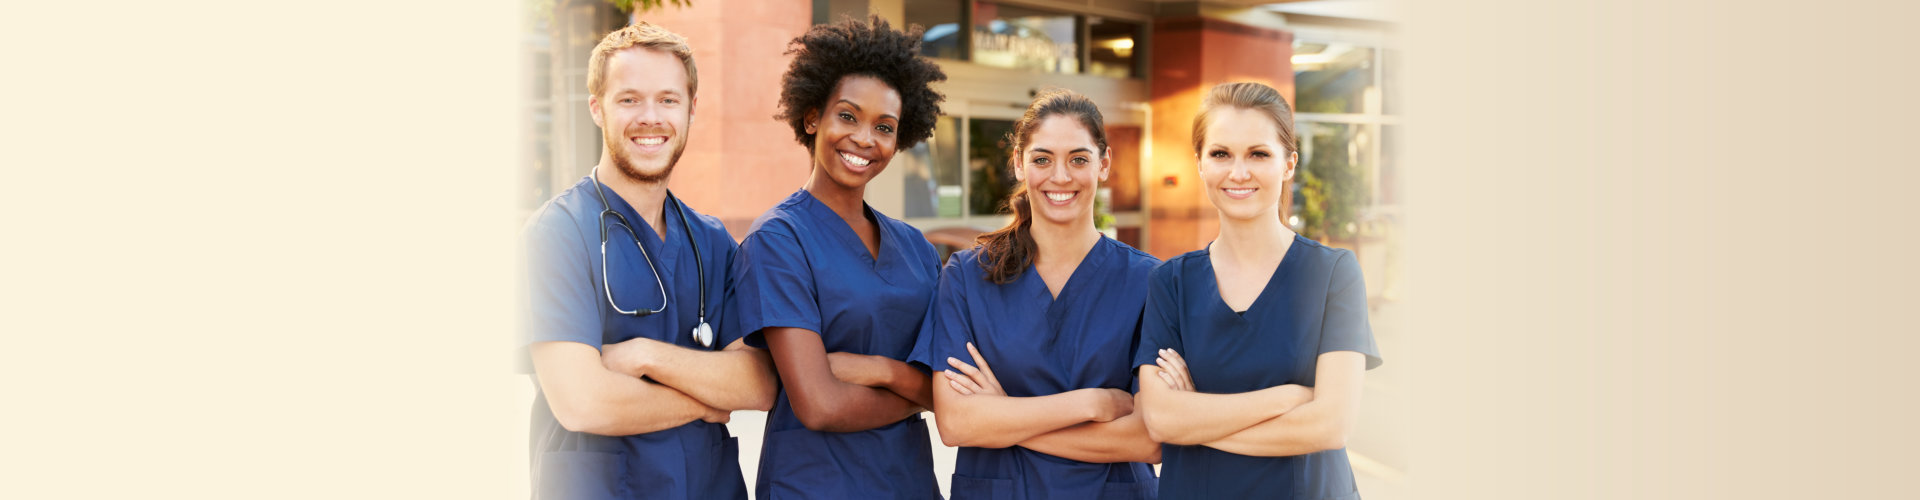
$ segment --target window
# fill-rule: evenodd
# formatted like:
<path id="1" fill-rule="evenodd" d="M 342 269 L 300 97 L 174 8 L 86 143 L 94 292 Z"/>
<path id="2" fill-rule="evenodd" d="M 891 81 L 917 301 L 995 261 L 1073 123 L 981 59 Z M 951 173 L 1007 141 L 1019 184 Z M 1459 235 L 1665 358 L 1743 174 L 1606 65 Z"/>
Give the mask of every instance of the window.
<path id="1" fill-rule="evenodd" d="M 1399 142 L 1398 117 L 1387 112 L 1398 111 L 1399 103 L 1389 100 L 1382 84 L 1396 76 L 1385 64 L 1396 59 L 1398 52 L 1361 44 L 1304 38 L 1295 40 L 1292 62 L 1294 71 L 1296 122 L 1302 165 L 1296 175 L 1289 225 L 1310 238 L 1352 242 L 1376 235 L 1375 228 L 1391 223 L 1401 198 L 1397 183 L 1401 166 L 1395 163 L 1391 147 Z"/>
<path id="2" fill-rule="evenodd" d="M 1018 184 L 1012 173 L 1008 162 L 1012 152 L 1008 138 L 1015 122 L 1008 120 L 970 119 L 968 129 L 968 171 L 971 178 L 971 189 L 968 195 L 968 215 L 994 215 L 1007 213 L 1002 205 Z"/>
<path id="3" fill-rule="evenodd" d="M 535 11 L 520 33 L 520 50 L 529 93 L 523 96 L 521 120 L 528 140 L 521 177 L 524 189 L 518 201 L 519 207 L 529 213 L 551 197 L 584 177 L 598 160 L 603 147 L 601 130 L 593 121 L 589 112 L 586 79 L 591 52 L 604 34 L 624 26 L 630 20 L 610 3 L 588 2 L 557 5 L 534 3 Z"/>
<path id="4" fill-rule="evenodd" d="M 1087 19 L 1089 36 L 1088 61 L 1087 74 L 1119 78 L 1141 78 L 1144 74 L 1144 57 L 1134 57 L 1146 48 L 1139 43 L 1145 39 L 1144 24 L 1091 16 Z"/>
<path id="5" fill-rule="evenodd" d="M 965 3 L 954 0 L 907 0 L 904 6 L 906 23 L 919 25 L 925 28 L 922 43 L 922 55 L 932 58 L 951 59 L 962 59 L 966 58 L 962 29 Z"/>
<path id="6" fill-rule="evenodd" d="M 904 176 L 903 215 L 908 218 L 956 218 L 961 216 L 964 185 L 961 178 L 958 119 L 949 116 L 938 118 L 932 138 L 897 156 L 895 160 L 904 159 Z"/>
<path id="7" fill-rule="evenodd" d="M 1143 55 L 1146 32 L 1145 23 L 1104 17 L 1058 12 L 986 1 L 930 0 L 906 0 L 904 6 L 906 22 L 924 27 L 922 54 L 928 57 L 966 61 L 987 66 L 1028 70 L 1041 73 L 1096 75 L 1117 78 L 1142 78 L 1145 72 Z"/>
<path id="8" fill-rule="evenodd" d="M 1080 29 L 1078 19 L 1071 15 L 1051 13 L 1022 7 L 985 2 L 979 2 L 974 5 L 975 13 L 972 32 L 972 62 L 990 66 L 1035 70 L 1046 73 L 1078 73 L 1080 69 L 1079 52 Z"/>
<path id="9" fill-rule="evenodd" d="M 1377 103 L 1368 100 L 1377 98 L 1378 86 L 1375 79 L 1376 49 L 1340 43 L 1297 42 L 1292 59 L 1295 77 L 1297 112 L 1310 113 L 1367 113 L 1370 108 L 1378 112 Z"/>

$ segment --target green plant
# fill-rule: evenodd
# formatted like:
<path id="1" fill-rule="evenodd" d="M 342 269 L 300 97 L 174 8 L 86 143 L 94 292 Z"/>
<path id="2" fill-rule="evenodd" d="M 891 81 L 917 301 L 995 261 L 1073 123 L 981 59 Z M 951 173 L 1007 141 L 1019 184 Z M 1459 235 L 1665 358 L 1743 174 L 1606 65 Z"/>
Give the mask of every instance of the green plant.
<path id="1" fill-rule="evenodd" d="M 692 6 L 691 0 L 606 0 L 610 3 L 617 7 L 622 13 L 634 13 L 637 7 L 639 12 L 646 12 L 661 8 L 670 4 L 682 8 Z"/>
<path id="2" fill-rule="evenodd" d="M 1094 221 L 1097 230 L 1104 232 L 1113 228 L 1117 219 L 1111 214 L 1111 210 L 1109 196 L 1099 196 L 1095 196 Z"/>
<path id="3" fill-rule="evenodd" d="M 1351 147 L 1355 140 L 1353 126 L 1336 124 L 1307 124 L 1314 129 L 1310 141 L 1303 153 L 1304 164 L 1296 177 L 1300 187 L 1295 201 L 1297 214 L 1301 219 L 1301 233 L 1309 238 L 1320 240 L 1353 238 L 1358 231 L 1360 209 L 1369 203 L 1370 194 L 1365 169 L 1352 158 Z"/>

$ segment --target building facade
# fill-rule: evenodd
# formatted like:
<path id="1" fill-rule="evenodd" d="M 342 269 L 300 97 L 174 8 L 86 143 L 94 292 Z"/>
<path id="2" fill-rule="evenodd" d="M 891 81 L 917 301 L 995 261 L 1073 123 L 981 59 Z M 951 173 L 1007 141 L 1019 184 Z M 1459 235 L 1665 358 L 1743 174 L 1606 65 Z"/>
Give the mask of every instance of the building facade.
<path id="1" fill-rule="evenodd" d="M 1282 215 L 1310 236 L 1358 248 L 1397 213 L 1383 140 L 1394 125 L 1380 91 L 1391 23 L 1283 12 L 1291 6 L 1323 3 L 1000 0 L 705 0 L 628 15 L 605 0 L 574 0 L 541 7 L 527 33 L 529 87 L 526 209 L 579 178 L 599 159 L 599 133 L 586 110 L 586 56 L 600 35 L 636 19 L 663 25 L 690 38 L 703 83 L 687 149 L 671 183 L 675 194 L 720 219 L 740 238 L 751 220 L 805 182 L 808 158 L 783 124 L 773 119 L 788 42 L 814 24 L 848 16 L 880 15 L 898 26 L 925 26 L 924 54 L 938 62 L 950 77 L 937 89 L 947 97 L 933 140 L 902 153 L 867 189 L 873 207 L 917 226 L 948 250 L 965 245 L 972 234 L 1006 224 L 1002 203 L 1013 188 L 1004 137 L 1035 92 L 1057 85 L 1091 96 L 1104 112 L 1113 154 L 1113 175 L 1101 192 L 1102 227 L 1117 239 L 1164 258 L 1201 247 L 1218 233 L 1216 220 L 1199 187 L 1190 133 L 1202 94 L 1214 84 L 1251 80 L 1279 88 L 1299 110 L 1304 167 L 1337 164 L 1342 174 L 1314 177 L 1360 195 L 1332 198 L 1332 209 L 1307 209 L 1295 198 L 1301 186 L 1288 186 Z M 1296 92 L 1297 80 L 1312 85 L 1307 94 Z"/>
<path id="2" fill-rule="evenodd" d="M 1396 229 L 1402 219 L 1396 143 L 1401 130 L 1393 20 L 1365 11 L 1382 3 L 1365 0 L 1289 2 L 1176 2 L 1121 0 L 693 0 L 691 5 L 624 14 L 609 0 L 552 0 L 532 7 L 522 43 L 527 71 L 521 208 L 527 212 L 584 176 L 600 157 L 601 138 L 587 111 L 586 68 L 590 50 L 604 34 L 637 19 L 660 24 L 689 38 L 702 81 L 686 151 L 670 182 L 675 195 L 720 220 L 740 239 L 757 216 L 805 184 L 809 158 L 785 124 L 774 119 L 787 43 L 815 24 L 846 16 L 878 15 L 898 26 L 925 26 L 923 49 L 950 77 L 937 88 L 947 98 L 932 140 L 900 153 L 866 189 L 872 207 L 918 227 L 946 253 L 970 246 L 974 235 L 1006 224 L 1000 205 L 1013 188 L 1004 136 L 1038 90 L 1055 85 L 1087 94 L 1103 110 L 1114 163 L 1098 204 L 1103 228 L 1117 239 L 1165 259 L 1206 246 L 1218 233 L 1216 217 L 1201 188 L 1190 133 L 1203 93 L 1220 82 L 1255 81 L 1279 88 L 1294 106 L 1302 167 L 1286 191 L 1281 216 L 1306 236 L 1356 251 L 1366 279 L 1376 340 L 1390 362 L 1369 374 L 1359 429 L 1347 447 L 1362 489 L 1370 499 L 1404 497 L 1405 396 L 1398 389 L 1402 331 L 1395 309 L 1398 286 Z M 937 447 L 935 461 L 943 485 L 952 467 L 953 448 Z M 735 422 L 743 443 L 758 442 L 750 414 Z M 751 479 L 756 445 L 743 446 L 743 466 Z"/>

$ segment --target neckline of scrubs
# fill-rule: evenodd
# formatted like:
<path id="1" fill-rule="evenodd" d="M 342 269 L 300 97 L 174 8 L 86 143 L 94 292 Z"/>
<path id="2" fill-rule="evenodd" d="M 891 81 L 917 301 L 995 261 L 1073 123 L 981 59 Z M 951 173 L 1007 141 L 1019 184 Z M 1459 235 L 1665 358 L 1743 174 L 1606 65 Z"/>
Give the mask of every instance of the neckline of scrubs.
<path id="1" fill-rule="evenodd" d="M 829 225 L 835 228 L 828 231 L 833 233 L 857 255 L 865 259 L 871 268 L 879 269 L 888 259 L 883 258 L 892 247 L 887 244 L 889 233 L 888 229 L 882 221 L 883 216 L 875 211 L 863 199 L 862 204 L 862 214 L 875 225 L 877 243 L 875 252 L 869 253 L 864 242 L 848 223 L 836 212 L 805 189 L 800 190 L 810 202 L 816 219 L 823 219 L 831 221 Z"/>
<path id="2" fill-rule="evenodd" d="M 606 189 L 607 199 L 611 209 L 628 216 L 638 235 L 655 255 L 656 263 L 663 278 L 673 269 L 673 265 L 677 260 L 680 245 L 668 245 L 660 233 L 650 226 L 646 219 L 638 213 L 636 208 L 611 189 Z M 666 201 L 672 201 L 674 213 L 667 213 L 663 209 L 662 220 L 667 238 L 685 231 L 678 224 L 680 216 L 686 216 L 686 207 L 674 197 Z M 684 234 L 683 238 L 692 239 L 692 234 Z M 694 222 L 688 217 L 688 224 Z"/>
<path id="3" fill-rule="evenodd" d="M 1061 288 L 1059 295 L 1055 296 L 1048 287 L 1048 283 L 1038 274 L 1037 263 L 1028 265 L 1023 275 L 1037 284 L 1038 292 L 1048 303 L 1051 310 L 1051 305 L 1060 302 L 1060 298 L 1067 296 L 1070 292 L 1079 288 L 1077 285 L 1090 279 L 1082 277 L 1098 268 L 1104 263 L 1104 252 L 1099 251 L 1107 244 L 1107 238 L 1103 236 L 1091 246 Z"/>
<path id="4" fill-rule="evenodd" d="M 1277 285 L 1284 280 L 1295 261 L 1299 260 L 1296 256 L 1297 250 L 1302 247 L 1305 241 L 1304 237 L 1296 234 L 1294 240 L 1282 257 L 1282 260 L 1268 280 L 1245 311 L 1235 311 L 1227 302 L 1220 290 L 1219 279 L 1211 260 L 1211 243 L 1205 248 L 1200 260 L 1205 267 L 1205 273 L 1215 298 L 1212 302 L 1220 309 L 1225 311 L 1240 321 L 1247 321 L 1247 313 L 1262 307 Z"/>
<path id="5" fill-rule="evenodd" d="M 1103 252 L 1102 248 L 1107 246 L 1109 240 L 1103 236 L 1088 251 L 1070 275 L 1066 283 L 1062 285 L 1059 296 L 1053 296 L 1046 283 L 1038 273 L 1036 265 L 1029 265 L 1026 274 L 1036 285 L 1038 296 L 1046 300 L 1045 315 L 1053 332 L 1058 333 L 1062 328 L 1062 322 L 1066 317 L 1067 310 L 1073 303 L 1070 296 L 1084 287 L 1083 283 L 1092 280 L 1091 275 L 1104 266 L 1108 252 Z"/>

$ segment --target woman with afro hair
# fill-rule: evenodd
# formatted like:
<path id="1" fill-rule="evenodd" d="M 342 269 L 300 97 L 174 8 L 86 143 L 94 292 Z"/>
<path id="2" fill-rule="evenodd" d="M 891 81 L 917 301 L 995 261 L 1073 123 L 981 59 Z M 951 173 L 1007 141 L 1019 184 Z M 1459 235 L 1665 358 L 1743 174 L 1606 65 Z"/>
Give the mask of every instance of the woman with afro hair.
<path id="1" fill-rule="evenodd" d="M 898 150 L 910 148 L 930 137 L 943 98 L 929 86 L 947 77 L 934 63 L 920 56 L 921 28 L 898 31 L 876 16 L 863 23 L 849 18 L 830 25 L 817 25 L 788 45 L 792 63 L 783 80 L 779 114 L 810 153 L 810 175 L 805 186 L 758 218 L 748 231 L 733 267 L 734 303 L 722 343 L 738 338 L 769 350 L 782 383 L 767 421 L 756 483 L 756 498 L 940 498 L 933 470 L 928 426 L 919 413 L 933 407 L 927 366 L 908 364 L 935 290 L 940 262 L 934 247 L 915 228 L 871 209 L 863 200 L 865 185 L 886 168 Z"/>

